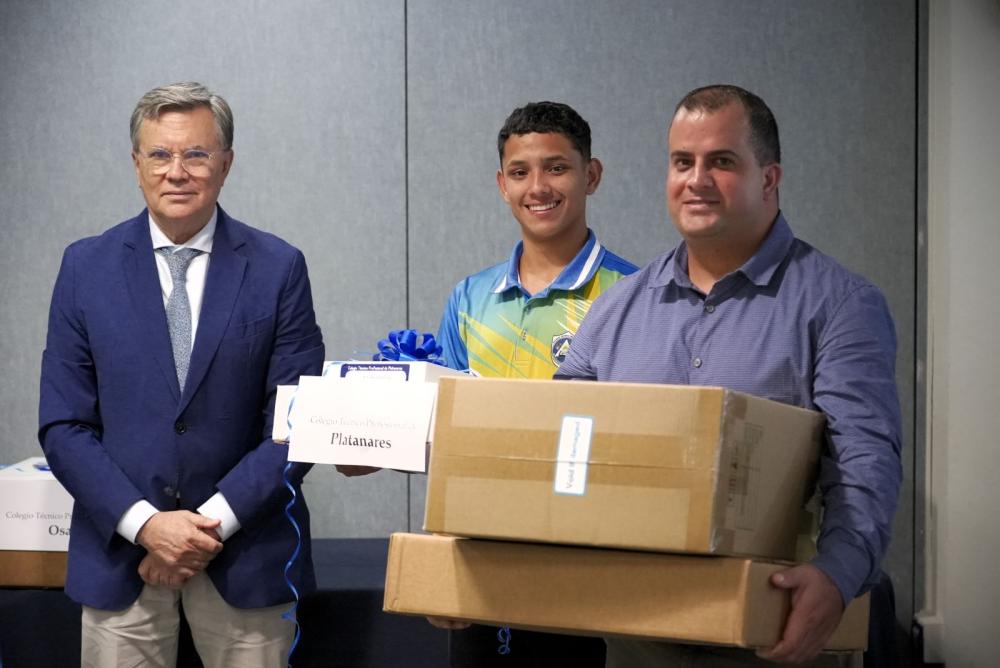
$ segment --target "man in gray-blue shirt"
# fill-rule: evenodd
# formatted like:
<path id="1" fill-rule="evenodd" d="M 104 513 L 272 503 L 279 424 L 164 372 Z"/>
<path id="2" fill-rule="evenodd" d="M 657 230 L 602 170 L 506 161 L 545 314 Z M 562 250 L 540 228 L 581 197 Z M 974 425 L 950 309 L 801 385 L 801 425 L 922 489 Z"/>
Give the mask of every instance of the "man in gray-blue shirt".
<path id="1" fill-rule="evenodd" d="M 710 86 L 692 91 L 678 105 L 669 131 L 668 209 L 684 241 L 643 269 L 619 282 L 595 302 L 556 377 L 721 386 L 824 412 L 827 418 L 826 448 L 821 461 L 820 483 L 824 512 L 815 559 L 776 574 L 772 584 L 792 591 L 792 609 L 779 644 L 754 656 L 753 652 L 615 640 L 608 640 L 608 666 L 675 665 L 670 660 L 707 665 L 742 665 L 762 660 L 796 662 L 813 660 L 838 624 L 847 603 L 874 583 L 887 547 L 901 479 L 899 405 L 894 377 L 895 331 L 886 302 L 876 287 L 794 236 L 778 207 L 778 188 L 782 175 L 777 127 L 771 111 L 759 97 L 735 86 Z"/>

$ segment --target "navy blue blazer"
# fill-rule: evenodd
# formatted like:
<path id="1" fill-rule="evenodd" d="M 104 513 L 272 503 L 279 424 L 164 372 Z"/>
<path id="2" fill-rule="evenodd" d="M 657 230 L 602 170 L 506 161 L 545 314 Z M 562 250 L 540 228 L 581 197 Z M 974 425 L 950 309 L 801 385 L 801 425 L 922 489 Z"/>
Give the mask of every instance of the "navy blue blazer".
<path id="1" fill-rule="evenodd" d="M 206 570 L 225 601 L 242 608 L 270 606 L 293 600 L 282 572 L 295 547 L 296 536 L 283 511 L 291 496 L 282 479 L 288 449 L 270 441 L 276 384 L 295 384 L 300 374 L 319 374 L 325 350 L 315 316 L 303 253 L 273 235 L 252 228 L 228 216 L 220 207 L 189 371 L 183 395 L 179 390 L 146 211 L 98 236 L 81 240 L 67 247 L 54 289 L 41 374 L 39 440 L 54 474 L 74 498 L 66 591 L 73 600 L 98 609 L 119 610 L 133 603 L 144 585 L 136 570 L 146 551 L 115 533 L 122 514 L 137 500 L 146 499 L 160 510 L 194 509 L 221 490 L 242 525 Z M 289 576 L 302 594 L 316 587 L 309 546 L 309 514 L 298 487 L 309 466 L 295 465 L 291 474 L 299 497 L 293 511 L 303 535 L 303 550 Z"/>

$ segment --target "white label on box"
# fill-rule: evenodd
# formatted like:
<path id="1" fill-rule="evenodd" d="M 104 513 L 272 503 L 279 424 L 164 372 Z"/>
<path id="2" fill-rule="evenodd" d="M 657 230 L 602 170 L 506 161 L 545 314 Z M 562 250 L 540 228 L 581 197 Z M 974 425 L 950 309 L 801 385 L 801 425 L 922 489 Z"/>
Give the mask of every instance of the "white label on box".
<path id="1" fill-rule="evenodd" d="M 329 379 L 364 379 L 435 383 L 443 376 L 465 377 L 469 373 L 458 371 L 434 363 L 423 361 L 346 361 L 342 362 L 325 361 L 321 375 Z"/>
<path id="2" fill-rule="evenodd" d="M 399 380 L 404 381 L 409 380 L 410 365 L 406 363 L 391 364 L 355 363 L 343 363 L 340 367 L 340 377 L 354 379 L 385 380 Z"/>
<path id="3" fill-rule="evenodd" d="M 586 482 L 589 454 L 593 429 L 593 417 L 565 415 L 562 422 L 558 447 L 554 485 L 554 492 L 558 494 L 573 495 L 584 495 L 586 490 Z"/>
<path id="4" fill-rule="evenodd" d="M 291 404 L 291 427 L 288 459 L 292 461 L 330 464 L 359 465 L 422 472 L 426 470 L 426 440 L 437 391 L 436 385 L 429 383 L 388 383 L 380 381 L 360 380 L 349 382 L 331 382 L 321 377 L 302 376 Z"/>

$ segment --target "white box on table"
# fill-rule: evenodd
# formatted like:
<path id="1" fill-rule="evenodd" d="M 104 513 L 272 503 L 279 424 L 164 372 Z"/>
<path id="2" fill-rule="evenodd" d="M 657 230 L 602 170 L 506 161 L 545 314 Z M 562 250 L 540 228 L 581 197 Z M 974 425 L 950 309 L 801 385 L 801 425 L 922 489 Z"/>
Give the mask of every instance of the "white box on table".
<path id="1" fill-rule="evenodd" d="M 0 469 L 0 550 L 65 552 L 68 548 L 73 499 L 49 470 L 44 457 L 33 457 Z"/>

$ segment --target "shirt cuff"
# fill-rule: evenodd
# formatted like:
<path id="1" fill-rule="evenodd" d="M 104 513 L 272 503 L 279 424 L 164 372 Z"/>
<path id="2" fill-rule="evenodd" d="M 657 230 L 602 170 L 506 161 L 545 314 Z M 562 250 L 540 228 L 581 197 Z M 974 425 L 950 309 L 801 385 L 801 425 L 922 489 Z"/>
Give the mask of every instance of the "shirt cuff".
<path id="1" fill-rule="evenodd" d="M 241 525 L 228 502 L 221 492 L 217 492 L 197 509 L 198 513 L 209 518 L 221 520 L 221 524 L 217 531 L 221 540 L 225 541 L 240 529 Z"/>
<path id="2" fill-rule="evenodd" d="M 811 563 L 822 571 L 834 582 L 841 594 L 845 607 L 855 598 L 867 589 L 867 582 L 870 569 L 870 559 L 865 551 L 849 543 L 842 542 L 831 545 L 823 545 L 819 554 L 812 559 Z"/>
<path id="3" fill-rule="evenodd" d="M 116 532 L 133 544 L 136 544 L 136 539 L 137 535 L 146 522 L 155 514 L 159 511 L 150 503 L 147 500 L 143 499 L 136 502 L 125 511 L 118 523 L 116 527 Z"/>

